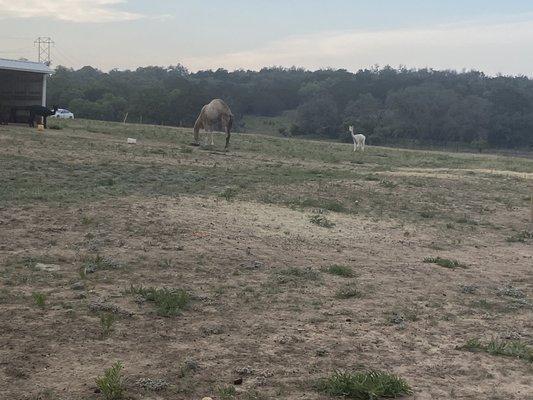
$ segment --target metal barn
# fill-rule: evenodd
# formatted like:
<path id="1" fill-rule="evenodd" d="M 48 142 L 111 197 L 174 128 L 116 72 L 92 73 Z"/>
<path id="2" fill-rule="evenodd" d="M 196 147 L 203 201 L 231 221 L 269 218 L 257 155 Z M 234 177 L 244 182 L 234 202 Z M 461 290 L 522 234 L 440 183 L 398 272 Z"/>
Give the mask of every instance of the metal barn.
<path id="1" fill-rule="evenodd" d="M 18 60 L 0 59 L 0 122 L 26 122 L 28 117 L 28 112 L 23 108 L 33 105 L 41 105 L 46 106 L 46 91 L 47 77 L 54 71 L 49 67 L 42 63 Z"/>

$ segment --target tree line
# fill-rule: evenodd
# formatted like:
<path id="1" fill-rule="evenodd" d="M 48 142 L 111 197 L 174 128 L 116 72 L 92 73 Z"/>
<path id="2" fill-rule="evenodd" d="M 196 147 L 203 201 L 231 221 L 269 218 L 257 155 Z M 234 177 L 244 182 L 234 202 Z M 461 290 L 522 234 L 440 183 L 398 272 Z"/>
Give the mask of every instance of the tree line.
<path id="1" fill-rule="evenodd" d="M 294 117 L 288 127 L 279 130 L 282 134 L 316 136 L 348 140 L 347 126 L 354 125 L 358 133 L 363 133 L 370 144 L 410 143 L 415 144 L 464 144 L 478 147 L 533 148 L 533 81 L 526 77 L 497 76 L 490 77 L 476 71 L 463 72 L 383 67 L 364 69 L 354 73 L 344 70 L 327 70 L 310 71 L 299 68 L 265 68 L 259 71 L 225 70 L 190 72 L 182 65 L 167 67 L 145 67 L 127 71 L 112 70 L 106 73 L 88 66 L 75 70 L 59 66 L 49 81 L 48 102 L 71 110 L 79 117 L 122 122 L 127 112 L 129 121 L 180 126 L 192 126 L 202 106 L 214 98 L 222 98 L 228 103 L 235 115 L 237 129 L 244 127 L 241 120 L 244 115 L 277 116 L 289 110 Z"/>

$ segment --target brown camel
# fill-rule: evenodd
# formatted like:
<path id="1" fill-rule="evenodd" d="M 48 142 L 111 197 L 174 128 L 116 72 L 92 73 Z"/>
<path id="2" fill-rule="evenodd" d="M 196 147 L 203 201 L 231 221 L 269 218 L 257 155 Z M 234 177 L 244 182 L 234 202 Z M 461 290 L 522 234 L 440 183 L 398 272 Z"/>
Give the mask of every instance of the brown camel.
<path id="1" fill-rule="evenodd" d="M 230 138 L 230 133 L 233 123 L 233 115 L 230 109 L 224 101 L 219 99 L 215 99 L 203 107 L 194 125 L 194 145 L 199 145 L 199 132 L 202 127 L 206 133 L 206 143 L 207 145 L 208 134 L 211 133 L 211 145 L 214 145 L 213 136 L 213 132 L 221 124 L 226 133 L 226 140 L 225 149 L 228 149 Z"/>

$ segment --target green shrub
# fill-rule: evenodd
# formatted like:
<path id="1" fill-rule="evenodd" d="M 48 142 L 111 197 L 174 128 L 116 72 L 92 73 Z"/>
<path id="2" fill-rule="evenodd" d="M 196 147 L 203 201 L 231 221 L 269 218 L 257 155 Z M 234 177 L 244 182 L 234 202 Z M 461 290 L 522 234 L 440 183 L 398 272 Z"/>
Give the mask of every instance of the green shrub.
<path id="1" fill-rule="evenodd" d="M 328 220 L 325 216 L 317 214 L 310 216 L 310 222 L 321 227 L 328 228 L 332 228 L 336 225 L 332 221 Z"/>
<path id="2" fill-rule="evenodd" d="M 354 276 L 354 274 L 351 268 L 347 266 L 339 265 L 334 264 L 326 268 L 325 267 L 325 271 L 330 274 L 348 278 Z"/>
<path id="3" fill-rule="evenodd" d="M 459 268 L 466 268 L 466 266 L 458 261 L 456 260 L 449 259 L 438 257 L 434 258 L 430 257 L 428 257 L 424 259 L 424 263 L 431 263 L 436 264 L 443 267 L 452 269 Z"/>
<path id="4" fill-rule="evenodd" d="M 146 300 L 155 303 L 158 315 L 168 317 L 178 315 L 188 304 L 190 300 L 190 297 L 188 293 L 181 289 L 170 289 L 164 288 L 160 289 L 154 288 L 144 288 L 141 286 L 137 288 L 132 285 L 130 289 L 130 293 L 140 295 Z"/>
<path id="5" fill-rule="evenodd" d="M 518 340 L 492 340 L 484 344 L 478 338 L 472 338 L 467 341 L 465 345 L 458 348 L 469 351 L 483 351 L 489 354 L 516 358 L 524 360 L 531 363 L 533 362 L 533 348 Z"/>
<path id="6" fill-rule="evenodd" d="M 111 333 L 113 329 L 113 325 L 116 319 L 115 315 L 113 314 L 108 313 L 104 313 L 100 315 L 100 320 L 102 333 L 102 337 L 107 337 Z"/>
<path id="7" fill-rule="evenodd" d="M 331 396 L 335 396 L 357 400 L 370 400 L 377 399 L 381 397 L 394 398 L 411 394 L 412 390 L 409 384 L 403 379 L 392 374 L 380 371 L 350 372 L 342 372 L 336 371 L 331 376 L 319 381 L 316 386 L 319 391 Z"/>
<path id="8" fill-rule="evenodd" d="M 34 302 L 38 307 L 43 308 L 45 307 L 46 299 L 46 294 L 38 292 L 33 292 L 32 295 Z"/>
<path id="9" fill-rule="evenodd" d="M 96 383 L 101 392 L 106 400 L 120 400 L 124 398 L 124 389 L 122 381 L 121 371 L 123 367 L 121 363 L 118 360 L 113 366 L 105 371 L 103 376 L 96 379 Z"/>

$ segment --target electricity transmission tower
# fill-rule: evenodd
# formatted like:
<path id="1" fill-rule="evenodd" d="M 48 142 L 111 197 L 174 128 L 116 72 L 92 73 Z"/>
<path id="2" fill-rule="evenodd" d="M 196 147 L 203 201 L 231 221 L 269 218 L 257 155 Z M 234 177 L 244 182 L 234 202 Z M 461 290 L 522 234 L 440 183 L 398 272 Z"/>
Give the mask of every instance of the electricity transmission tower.
<path id="1" fill-rule="evenodd" d="M 50 37 L 38 37 L 34 42 L 38 47 L 38 62 L 41 62 L 49 66 L 51 63 L 51 45 L 54 43 Z"/>

